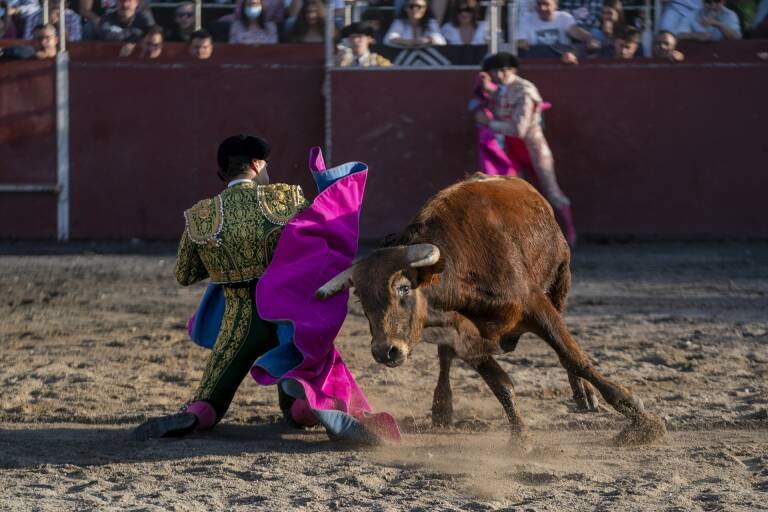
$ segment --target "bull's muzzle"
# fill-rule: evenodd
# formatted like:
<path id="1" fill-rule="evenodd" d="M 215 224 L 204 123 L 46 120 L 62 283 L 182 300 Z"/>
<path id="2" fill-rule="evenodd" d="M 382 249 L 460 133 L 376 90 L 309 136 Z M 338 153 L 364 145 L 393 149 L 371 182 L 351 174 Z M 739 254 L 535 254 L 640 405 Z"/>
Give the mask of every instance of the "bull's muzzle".
<path id="1" fill-rule="evenodd" d="M 379 363 L 384 364 L 389 367 L 396 367 L 402 365 L 407 358 L 408 354 L 407 348 L 399 343 L 383 343 L 372 345 L 372 354 L 375 360 Z"/>

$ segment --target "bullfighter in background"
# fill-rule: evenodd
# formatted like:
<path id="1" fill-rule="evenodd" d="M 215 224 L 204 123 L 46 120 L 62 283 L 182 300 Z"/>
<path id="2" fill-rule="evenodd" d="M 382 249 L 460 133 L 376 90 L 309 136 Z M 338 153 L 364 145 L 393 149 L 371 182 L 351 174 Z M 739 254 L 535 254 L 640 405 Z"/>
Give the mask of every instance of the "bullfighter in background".
<path id="1" fill-rule="evenodd" d="M 572 215 L 570 201 L 559 187 L 556 176 L 553 156 L 543 132 L 541 114 L 544 103 L 535 85 L 518 76 L 519 61 L 515 56 L 506 52 L 499 52 L 483 60 L 480 89 L 492 92 L 489 105 L 491 116 L 484 105 L 478 104 L 475 111 L 475 120 L 482 127 L 487 127 L 495 133 L 504 136 L 509 160 L 518 162 L 534 174 L 535 184 L 555 209 L 569 245 L 574 246 L 577 237 Z M 487 137 L 489 144 L 495 143 L 492 137 Z M 483 149 L 481 138 L 481 155 Z M 509 161 L 503 158 L 503 162 Z"/>
<path id="2" fill-rule="evenodd" d="M 328 307 L 314 298 L 315 283 L 353 260 L 357 249 L 358 221 L 368 167 L 358 161 L 326 171 L 319 148 L 312 149 L 310 167 L 321 194 L 310 205 L 299 186 L 280 183 L 270 184 L 266 168 L 271 146 L 258 136 L 238 135 L 224 139 L 218 150 L 218 175 L 228 186 L 220 195 L 199 202 L 184 213 L 186 225 L 180 241 L 175 272 L 178 283 L 186 287 L 209 277 L 211 281 L 188 330 L 195 342 L 212 350 L 193 400 L 179 413 L 149 420 L 136 429 L 136 438 L 178 437 L 214 427 L 224 416 L 241 382 L 249 372 L 261 385 L 278 384 L 281 410 L 290 423 L 307 426 L 322 423 L 331 437 L 363 441 L 400 438 L 395 420 L 385 413 L 372 414 L 371 408 L 332 344 L 346 315 L 346 301 Z"/>

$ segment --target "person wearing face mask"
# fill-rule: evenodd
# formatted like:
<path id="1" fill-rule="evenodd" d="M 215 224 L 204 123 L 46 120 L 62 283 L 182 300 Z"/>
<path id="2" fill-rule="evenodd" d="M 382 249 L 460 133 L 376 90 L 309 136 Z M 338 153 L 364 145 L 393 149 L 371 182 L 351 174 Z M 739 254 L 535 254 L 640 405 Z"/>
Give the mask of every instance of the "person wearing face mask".
<path id="1" fill-rule="evenodd" d="M 229 38 L 229 43 L 236 44 L 276 44 L 278 40 L 277 28 L 275 23 L 271 21 L 267 21 L 267 16 L 263 8 L 261 0 L 243 0 L 238 6 L 235 18 L 230 27 Z"/>

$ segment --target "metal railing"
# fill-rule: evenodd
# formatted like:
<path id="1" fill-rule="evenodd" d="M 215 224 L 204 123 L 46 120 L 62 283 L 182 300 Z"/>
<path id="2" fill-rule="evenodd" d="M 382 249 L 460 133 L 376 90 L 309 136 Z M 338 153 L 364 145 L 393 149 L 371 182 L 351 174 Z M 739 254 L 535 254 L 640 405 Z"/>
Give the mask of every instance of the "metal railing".
<path id="1" fill-rule="evenodd" d="M 69 100 L 68 90 L 69 84 L 68 67 L 69 59 L 66 40 L 65 0 L 59 0 L 59 24 L 58 28 L 59 46 L 56 58 L 56 91 L 55 95 L 56 107 L 57 172 L 56 183 L 26 183 L 0 184 L 0 193 L 52 193 L 57 195 L 57 240 L 66 242 L 69 238 Z M 49 23 L 49 0 L 42 0 L 42 16 L 44 25 Z"/>

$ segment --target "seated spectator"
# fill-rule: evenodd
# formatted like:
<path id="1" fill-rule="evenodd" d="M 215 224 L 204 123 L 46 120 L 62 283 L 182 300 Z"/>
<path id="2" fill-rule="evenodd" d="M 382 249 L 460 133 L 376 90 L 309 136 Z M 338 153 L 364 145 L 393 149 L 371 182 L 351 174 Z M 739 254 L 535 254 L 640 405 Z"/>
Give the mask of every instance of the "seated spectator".
<path id="1" fill-rule="evenodd" d="M 111 41 L 119 41 L 134 42 L 139 41 L 154 24 L 154 20 L 144 12 L 138 11 L 139 0 L 117 0 L 115 10 L 107 14 L 101 18 L 98 34 L 99 39 Z"/>
<path id="2" fill-rule="evenodd" d="M 637 52 L 640 46 L 640 32 L 633 27 L 626 27 L 622 32 L 615 37 L 614 42 L 614 52 L 613 57 L 617 59 L 631 60 L 638 56 Z"/>
<path id="3" fill-rule="evenodd" d="M 160 57 L 162 53 L 164 40 L 164 36 L 162 27 L 155 25 L 148 30 L 141 41 L 141 51 L 137 57 L 143 59 L 155 59 Z M 130 42 L 123 45 L 120 51 L 120 57 L 129 57 L 133 55 L 136 47 L 136 43 Z"/>
<path id="4" fill-rule="evenodd" d="M 34 27 L 32 31 L 33 37 L 33 46 L 17 46 L 0 48 L 0 61 L 9 60 L 50 59 L 56 57 L 58 49 L 58 38 L 56 28 L 51 24 L 45 24 Z"/>
<path id="5" fill-rule="evenodd" d="M 560 0 L 559 7 L 560 10 L 569 14 L 573 17 L 580 26 L 588 30 L 592 28 L 597 28 L 600 24 L 601 15 L 603 14 L 603 0 Z"/>
<path id="6" fill-rule="evenodd" d="M 718 41 L 724 39 L 741 39 L 742 35 L 739 19 L 735 12 L 725 7 L 725 0 L 705 0 L 705 7 L 689 17 L 683 31 L 677 35 L 678 39 L 687 39 L 701 41 Z"/>
<path id="7" fill-rule="evenodd" d="M 461 3 L 451 10 L 449 17 L 450 21 L 442 26 L 441 31 L 448 44 L 455 45 L 468 44 L 479 45 L 483 45 L 487 44 L 488 36 L 487 26 L 486 22 L 480 19 L 480 14 L 478 6 L 467 3 Z"/>
<path id="8" fill-rule="evenodd" d="M 601 16 L 599 26 L 591 29 L 590 33 L 594 39 L 601 43 L 602 47 L 610 46 L 613 42 L 615 38 L 615 34 L 623 31 L 624 27 L 621 18 L 620 12 L 614 7 L 610 5 L 604 5 Z"/>
<path id="9" fill-rule="evenodd" d="M 290 29 L 286 38 L 287 42 L 294 43 L 322 43 L 325 39 L 325 4 L 320 0 L 306 0 L 303 4 Z"/>
<path id="10" fill-rule="evenodd" d="M 16 27 L 13 19 L 11 15 L 11 10 L 5 1 L 0 1 L 0 39 L 6 38 L 7 39 L 15 39 L 18 37 Z"/>
<path id="11" fill-rule="evenodd" d="M 10 11 L 11 16 L 17 16 L 24 20 L 42 8 L 39 0 L 9 0 L 7 3 L 7 7 Z"/>
<path id="12" fill-rule="evenodd" d="M 754 38 L 768 38 L 768 0 L 760 0 L 755 14 L 751 28 L 751 36 Z"/>
<path id="13" fill-rule="evenodd" d="M 529 51 L 528 56 L 549 56 L 553 53 L 561 56 L 563 61 L 570 64 L 578 63 L 575 52 L 571 45 L 570 38 L 584 43 L 590 49 L 599 49 L 601 45 L 590 33 L 579 27 L 573 16 L 563 11 L 557 10 L 557 0 L 537 0 L 536 14 L 527 16 L 520 24 L 518 47 L 522 50 Z"/>
<path id="14" fill-rule="evenodd" d="M 189 53 L 194 59 L 203 60 L 210 59 L 213 52 L 213 39 L 209 32 L 203 29 L 199 29 L 192 33 L 189 44 Z"/>
<path id="15" fill-rule="evenodd" d="M 346 41 L 347 45 L 342 47 L 336 54 L 336 65 L 343 67 L 386 67 L 391 66 L 391 62 L 387 59 L 375 53 L 370 52 L 370 46 L 374 41 L 372 28 L 364 23 L 357 22 L 345 27 L 341 32 L 342 40 Z"/>
<path id="16" fill-rule="evenodd" d="M 446 41 L 439 29 L 437 22 L 429 11 L 427 0 L 408 0 L 392 24 L 384 39 L 384 45 L 406 48 L 436 45 L 445 45 Z"/>
<path id="17" fill-rule="evenodd" d="M 659 23 L 659 31 L 668 31 L 675 34 L 685 31 L 688 24 L 688 19 L 702 8 L 703 4 L 702 0 L 662 0 L 662 14 Z"/>
<path id="18" fill-rule="evenodd" d="M 238 5 L 235 14 L 235 18 L 230 27 L 228 42 L 234 44 L 276 44 L 278 40 L 277 25 L 271 21 L 267 21 L 267 16 L 262 6 L 261 0 L 245 0 Z"/>
<path id="19" fill-rule="evenodd" d="M 193 2 L 185 1 L 180 4 L 175 10 L 174 17 L 174 26 L 167 30 L 164 36 L 165 40 L 171 42 L 188 42 L 195 29 L 195 7 Z"/>
<path id="20" fill-rule="evenodd" d="M 677 41 L 674 35 L 668 31 L 663 31 L 657 34 L 654 44 L 653 54 L 655 58 L 669 60 L 673 62 L 680 62 L 684 60 L 684 54 L 676 49 Z"/>
<path id="21" fill-rule="evenodd" d="M 82 38 L 82 21 L 79 15 L 70 9 L 65 7 L 65 35 L 67 41 L 80 41 Z M 42 8 L 26 19 L 25 26 L 24 39 L 31 39 L 33 28 L 43 23 L 43 11 Z M 48 5 L 49 19 L 49 23 L 57 27 L 60 20 L 60 3 L 55 1 L 50 1 Z"/>
<path id="22" fill-rule="evenodd" d="M 83 39 L 90 40 L 98 38 L 98 30 L 103 16 L 116 9 L 116 0 L 72 0 L 72 9 L 79 14 L 83 19 Z M 137 11 L 143 13 L 154 26 L 155 23 L 154 18 L 150 7 L 149 0 L 139 0 L 139 4 Z"/>
<path id="23" fill-rule="evenodd" d="M 382 43 L 385 35 L 384 27 L 386 26 L 387 20 L 387 15 L 383 10 L 368 8 L 361 15 L 361 21 L 372 29 L 374 38 L 376 43 Z"/>

